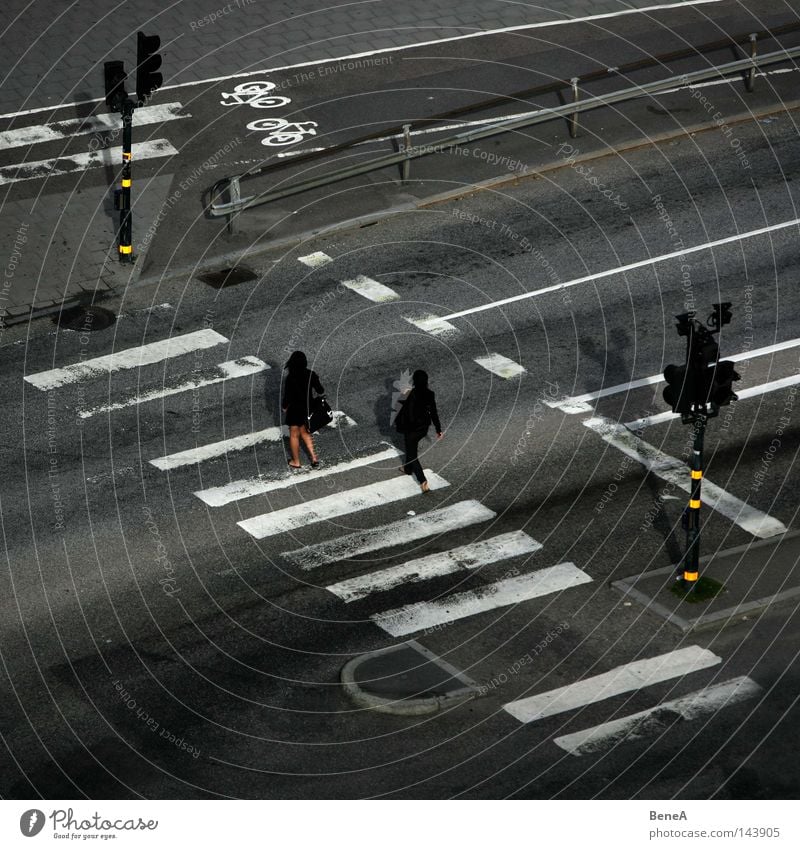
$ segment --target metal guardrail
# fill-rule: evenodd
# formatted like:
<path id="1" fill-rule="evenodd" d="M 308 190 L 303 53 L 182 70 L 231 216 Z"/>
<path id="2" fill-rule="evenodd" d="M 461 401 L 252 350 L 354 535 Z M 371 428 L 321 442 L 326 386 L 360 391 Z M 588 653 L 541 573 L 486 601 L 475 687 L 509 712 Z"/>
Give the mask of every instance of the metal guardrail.
<path id="1" fill-rule="evenodd" d="M 409 146 L 409 125 L 404 125 L 404 141 L 399 151 L 374 158 L 369 161 L 341 168 L 333 172 L 244 198 L 241 197 L 241 180 L 258 174 L 237 175 L 218 181 L 210 190 L 211 202 L 207 210 L 210 216 L 216 218 L 228 216 L 287 197 L 395 165 L 402 165 L 402 179 L 408 179 L 412 159 L 443 152 L 472 142 L 554 120 L 568 118 L 571 137 L 577 136 L 579 113 L 661 93 L 716 78 L 744 72 L 746 91 L 752 91 L 756 72 L 759 67 L 787 61 L 800 56 L 800 48 L 783 49 L 756 57 L 756 36 L 750 36 L 751 55 L 746 58 L 650 83 L 642 84 L 581 100 L 577 77 L 571 80 L 573 102 L 531 113 L 452 135 L 428 145 Z M 216 200 L 226 191 L 230 199 L 222 204 Z M 354 142 L 336 148 L 352 146 Z"/>

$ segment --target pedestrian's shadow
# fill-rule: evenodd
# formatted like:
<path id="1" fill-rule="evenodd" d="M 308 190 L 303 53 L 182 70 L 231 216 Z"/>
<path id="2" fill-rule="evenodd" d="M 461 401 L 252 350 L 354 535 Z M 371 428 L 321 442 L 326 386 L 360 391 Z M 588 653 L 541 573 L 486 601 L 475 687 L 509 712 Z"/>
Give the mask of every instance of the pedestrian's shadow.
<path id="1" fill-rule="evenodd" d="M 264 398 L 266 414 L 270 417 L 273 425 L 278 426 L 282 425 L 283 419 L 281 404 L 282 381 L 284 368 L 276 368 L 274 369 L 267 369 L 264 373 Z"/>

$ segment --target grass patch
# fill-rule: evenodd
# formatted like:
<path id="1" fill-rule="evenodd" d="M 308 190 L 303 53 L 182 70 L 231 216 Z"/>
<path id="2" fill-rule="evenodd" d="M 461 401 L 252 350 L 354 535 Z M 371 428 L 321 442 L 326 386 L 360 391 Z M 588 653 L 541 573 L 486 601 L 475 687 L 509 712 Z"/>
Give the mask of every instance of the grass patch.
<path id="1" fill-rule="evenodd" d="M 682 580 L 675 581 L 669 590 L 675 595 L 690 603 L 698 603 L 711 600 L 717 596 L 724 588 L 723 584 L 711 578 L 705 577 L 700 577 L 697 581 L 692 584 L 688 584 Z"/>

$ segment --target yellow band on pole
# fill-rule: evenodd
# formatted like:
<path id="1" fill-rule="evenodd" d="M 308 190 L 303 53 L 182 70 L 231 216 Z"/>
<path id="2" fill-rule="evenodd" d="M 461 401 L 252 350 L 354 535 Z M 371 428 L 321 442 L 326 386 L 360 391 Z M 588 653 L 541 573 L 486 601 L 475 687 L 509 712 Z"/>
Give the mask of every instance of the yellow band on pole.
<path id="1" fill-rule="evenodd" d="M 124 151 L 122 155 L 124 160 L 130 161 L 132 158 L 132 153 L 125 152 Z"/>
<path id="2" fill-rule="evenodd" d="M 697 479 L 701 479 L 703 476 L 703 472 L 700 470 L 692 470 L 691 473 L 691 478 L 696 480 Z"/>
<path id="3" fill-rule="evenodd" d="M 132 245 L 119 245 L 119 252 L 123 254 L 128 254 L 132 253 Z"/>
<path id="4" fill-rule="evenodd" d="M 698 500 L 690 499 L 689 503 L 689 507 L 692 509 L 699 509 L 701 506 L 701 500 L 697 499 Z"/>
<path id="5" fill-rule="evenodd" d="M 693 582 L 698 580 L 699 574 L 698 572 L 689 572 L 685 571 L 683 576 L 685 581 Z"/>
<path id="6" fill-rule="evenodd" d="M 121 181 L 121 184 L 123 188 L 130 188 L 132 184 L 132 180 L 130 179 L 124 179 L 124 177 Z"/>

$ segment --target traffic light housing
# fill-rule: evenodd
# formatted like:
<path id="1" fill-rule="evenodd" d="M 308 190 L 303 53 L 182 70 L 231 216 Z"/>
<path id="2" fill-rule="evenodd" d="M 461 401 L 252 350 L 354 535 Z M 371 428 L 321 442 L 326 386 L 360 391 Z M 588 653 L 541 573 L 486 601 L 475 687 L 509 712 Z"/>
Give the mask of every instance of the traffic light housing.
<path id="1" fill-rule="evenodd" d="M 694 369 L 689 368 L 685 365 L 668 365 L 663 373 L 667 384 L 663 391 L 663 397 L 666 403 L 671 407 L 673 412 L 682 414 L 691 412 L 697 389 Z"/>
<path id="2" fill-rule="evenodd" d="M 123 103 L 127 100 L 128 95 L 125 89 L 126 73 L 124 69 L 124 63 L 121 61 L 109 61 L 104 63 L 105 93 L 105 101 L 108 108 L 114 112 L 121 112 Z"/>
<path id="3" fill-rule="evenodd" d="M 162 58 L 158 52 L 161 42 L 160 37 L 156 35 L 146 36 L 141 32 L 137 32 L 137 60 L 136 93 L 138 105 L 142 106 L 154 91 L 161 87 L 163 80 L 162 74 L 157 72 L 162 63 Z"/>
<path id="4" fill-rule="evenodd" d="M 732 361 L 721 361 L 716 364 L 716 368 L 711 368 L 711 383 L 708 395 L 712 407 L 719 407 L 728 405 L 739 397 L 732 391 L 732 382 L 740 380 L 740 375 L 736 372 Z"/>

